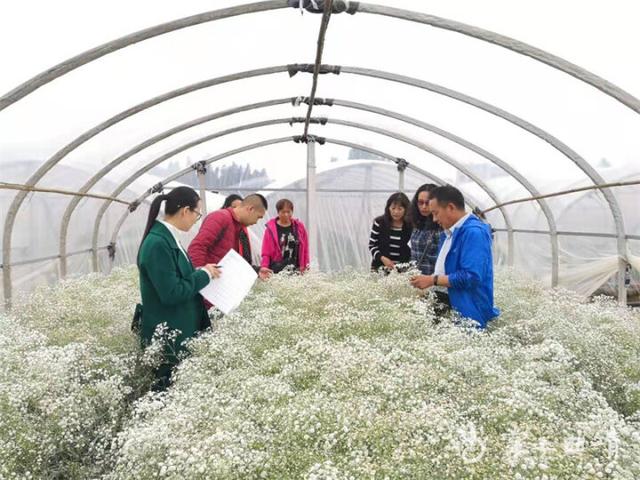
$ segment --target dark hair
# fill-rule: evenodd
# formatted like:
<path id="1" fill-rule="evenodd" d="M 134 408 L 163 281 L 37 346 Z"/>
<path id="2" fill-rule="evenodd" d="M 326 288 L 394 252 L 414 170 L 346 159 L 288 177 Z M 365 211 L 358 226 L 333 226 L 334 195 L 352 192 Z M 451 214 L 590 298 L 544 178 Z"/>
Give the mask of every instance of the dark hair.
<path id="1" fill-rule="evenodd" d="M 223 204 L 221 208 L 227 208 L 231 207 L 233 202 L 237 200 L 243 201 L 242 200 L 244 199 L 238 194 L 229 194 L 225 199 Z"/>
<path id="2" fill-rule="evenodd" d="M 431 191 L 430 195 L 432 199 L 437 199 L 439 206 L 445 206 L 451 202 L 458 210 L 465 210 L 465 205 L 464 198 L 461 192 L 456 188 L 450 185 L 443 185 L 445 186 L 440 186 Z"/>
<path id="3" fill-rule="evenodd" d="M 396 203 L 401 205 L 405 210 L 405 214 L 403 219 L 403 223 L 406 223 L 408 218 L 410 203 L 408 197 L 404 193 L 400 192 L 396 192 L 391 195 L 387 200 L 384 213 L 382 217 L 383 222 L 389 227 L 392 225 L 392 220 L 391 215 L 389 210 L 392 204 Z"/>
<path id="4" fill-rule="evenodd" d="M 244 198 L 243 205 L 250 205 L 256 207 L 260 206 L 262 208 L 266 211 L 268 207 L 267 199 L 262 195 L 258 193 L 253 193 Z"/>
<path id="5" fill-rule="evenodd" d="M 159 214 L 161 203 L 165 200 L 165 214 L 170 215 L 174 215 L 182 208 L 187 207 L 193 210 L 197 207 L 198 202 L 200 198 L 196 191 L 189 187 L 185 186 L 181 186 L 171 190 L 168 194 L 163 194 L 156 196 L 150 207 L 146 225 L 142 238 L 138 252 L 138 265 L 139 263 L 139 253 L 143 243 L 150 231 Z"/>
<path id="6" fill-rule="evenodd" d="M 426 229 L 430 230 L 439 228 L 438 224 L 434 222 L 432 214 L 425 216 L 422 215 L 418 207 L 418 198 L 421 192 L 427 192 L 430 199 L 431 193 L 438 186 L 430 183 L 421 185 L 416 191 L 411 203 L 410 216 L 411 222 L 415 229 Z"/>
<path id="7" fill-rule="evenodd" d="M 279 212 L 285 208 L 287 207 L 291 209 L 291 210 L 295 210 L 294 209 L 293 203 L 288 199 L 284 198 L 277 201 L 275 208 L 276 206 L 276 211 Z"/>

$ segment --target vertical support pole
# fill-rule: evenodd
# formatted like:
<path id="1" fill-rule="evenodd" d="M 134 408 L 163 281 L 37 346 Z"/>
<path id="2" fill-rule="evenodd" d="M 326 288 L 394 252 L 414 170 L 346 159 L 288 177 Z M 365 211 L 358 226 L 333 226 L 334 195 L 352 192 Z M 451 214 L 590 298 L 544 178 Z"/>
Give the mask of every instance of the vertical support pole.
<path id="1" fill-rule="evenodd" d="M 60 238 L 60 253 L 61 251 L 59 262 L 59 276 L 61 280 L 65 279 L 67 275 L 67 265 L 66 242 L 66 238 Z"/>
<path id="2" fill-rule="evenodd" d="M 200 196 L 202 204 L 202 212 L 203 216 L 207 216 L 206 193 L 206 170 L 207 172 L 206 163 L 203 161 L 197 163 L 193 166 L 197 173 L 200 192 Z"/>
<path id="3" fill-rule="evenodd" d="M 409 164 L 406 160 L 401 158 L 397 158 L 396 165 L 397 165 L 397 169 L 399 173 L 399 182 L 398 191 L 400 192 L 404 192 L 405 184 L 405 171 L 407 167 Z"/>
<path id="4" fill-rule="evenodd" d="M 3 280 L 3 286 L 5 309 L 7 311 L 9 311 L 11 307 L 12 290 L 11 275 L 11 265 L 6 261 L 9 257 L 8 253 L 9 247 L 5 244 L 3 247 L 3 264 L 2 268 Z"/>
<path id="5" fill-rule="evenodd" d="M 508 239 L 507 262 L 508 264 L 511 268 L 514 264 L 514 233 L 512 228 L 508 228 Z"/>
<path id="6" fill-rule="evenodd" d="M 497 236 L 495 232 L 492 235 L 491 248 L 493 264 L 494 266 L 497 265 L 497 255 L 498 251 L 497 246 Z"/>
<path id="7" fill-rule="evenodd" d="M 619 267 L 617 276 L 618 290 L 618 301 L 620 305 L 627 306 L 627 294 L 626 281 L 627 263 L 625 258 L 619 256 Z"/>
<path id="8" fill-rule="evenodd" d="M 93 270 L 94 273 L 98 273 L 98 250 L 95 248 L 91 247 L 91 266 Z"/>
<path id="9" fill-rule="evenodd" d="M 559 276 L 559 255 L 558 236 L 554 226 L 554 229 L 551 233 L 552 264 L 551 279 L 551 287 L 554 288 L 558 286 Z"/>
<path id="10" fill-rule="evenodd" d="M 307 212 L 306 223 L 309 239 L 310 256 L 312 264 L 318 265 L 318 246 L 316 208 L 316 168 L 315 145 L 315 140 L 309 137 L 307 144 L 307 164 L 306 187 Z"/>

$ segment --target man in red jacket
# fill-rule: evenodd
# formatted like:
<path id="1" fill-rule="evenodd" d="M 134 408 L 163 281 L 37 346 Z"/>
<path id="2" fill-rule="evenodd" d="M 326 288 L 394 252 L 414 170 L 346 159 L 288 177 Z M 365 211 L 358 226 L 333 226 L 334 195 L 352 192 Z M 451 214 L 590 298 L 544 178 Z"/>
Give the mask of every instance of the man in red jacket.
<path id="1" fill-rule="evenodd" d="M 251 194 L 244 199 L 239 206 L 217 210 L 207 215 L 203 221 L 199 231 L 188 247 L 188 253 L 195 268 L 208 264 L 217 264 L 226 254 L 229 250 L 234 249 L 250 264 L 252 264 L 251 246 L 249 240 L 247 227 L 253 225 L 264 216 L 267 208 L 267 201 L 261 194 Z M 267 268 L 253 266 L 262 280 L 267 279 L 273 272 Z"/>

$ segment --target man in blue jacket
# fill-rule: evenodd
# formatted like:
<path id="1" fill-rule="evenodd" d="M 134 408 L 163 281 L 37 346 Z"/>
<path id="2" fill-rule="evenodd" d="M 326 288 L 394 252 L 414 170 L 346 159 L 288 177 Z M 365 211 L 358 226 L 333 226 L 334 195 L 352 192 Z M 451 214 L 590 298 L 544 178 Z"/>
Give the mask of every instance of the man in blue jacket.
<path id="1" fill-rule="evenodd" d="M 441 225 L 444 231 L 441 237 L 439 251 L 433 275 L 418 275 L 411 278 L 411 285 L 421 289 L 434 287 L 439 303 L 448 304 L 462 316 L 477 321 L 480 328 L 485 328 L 488 321 L 498 316 L 500 312 L 493 304 L 493 269 L 490 227 L 472 214 L 465 211 L 464 197 L 460 191 L 451 185 L 438 187 L 431 191 L 429 205 L 435 221 Z"/>

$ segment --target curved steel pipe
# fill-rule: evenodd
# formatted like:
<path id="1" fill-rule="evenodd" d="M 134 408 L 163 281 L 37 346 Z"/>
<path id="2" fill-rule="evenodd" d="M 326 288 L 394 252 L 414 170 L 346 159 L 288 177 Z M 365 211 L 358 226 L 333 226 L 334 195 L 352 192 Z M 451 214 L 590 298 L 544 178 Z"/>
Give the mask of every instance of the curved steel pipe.
<path id="1" fill-rule="evenodd" d="M 561 58 L 517 40 L 475 27 L 418 12 L 414 12 L 388 7 L 361 3 L 358 10 L 364 13 L 377 14 L 409 21 L 413 21 L 464 34 L 511 50 L 547 64 L 595 87 L 640 114 L 640 101 L 615 85 L 588 71 Z M 0 98 L 0 111 L 47 83 L 89 62 L 132 44 L 179 29 L 207 22 L 244 14 L 288 7 L 286 0 L 271 0 L 199 14 L 163 24 L 125 36 L 97 47 L 65 61 L 30 79 Z M 23 200 L 15 198 L 5 223 L 4 244 L 9 246 L 3 250 L 3 261 L 6 266 L 3 277 L 6 299 L 11 300 L 10 253 L 11 232 L 16 212 Z M 621 267 L 618 274 L 619 298 L 623 292 L 623 254 L 620 250 L 626 250 L 622 218 L 618 209 L 612 212 L 617 226 L 622 226 L 622 234 L 618 231 L 618 251 L 621 258 Z M 613 211 L 615 199 L 603 192 Z M 7 235 L 7 225 L 10 229 Z"/>
<path id="2" fill-rule="evenodd" d="M 373 69 L 367 69 L 356 67 L 341 66 L 341 72 L 367 76 L 414 86 L 447 96 L 476 107 L 501 118 L 533 134 L 551 145 L 574 163 L 578 168 L 584 172 L 594 185 L 605 184 L 604 180 L 598 172 L 576 152 L 551 134 L 519 117 L 499 108 L 475 98 L 436 84 L 409 77 Z M 620 303 L 626 304 L 626 290 L 624 286 L 624 280 L 627 249 L 624 222 L 619 203 L 610 189 L 603 188 L 599 190 L 603 195 L 609 206 L 616 228 L 617 248 L 619 259 L 619 267 L 617 276 L 618 288 L 618 299 Z"/>
<path id="3" fill-rule="evenodd" d="M 220 137 L 250 129 L 291 122 L 292 118 L 281 118 L 247 124 L 205 136 L 182 145 L 175 149 L 155 159 L 141 168 L 125 180 L 112 192 L 111 197 L 116 197 L 140 176 L 172 157 L 192 147 Z M 465 174 L 482 188 L 495 203 L 499 203 L 498 198 L 488 186 L 470 170 L 449 156 L 427 145 L 384 129 L 357 123 L 337 120 L 333 120 L 334 123 L 379 133 L 392 137 L 421 149 L 439 158 Z M 108 208 L 113 202 L 106 200 L 99 210 L 94 223 L 92 239 L 92 246 L 97 248 L 98 238 L 101 221 Z M 513 227 L 505 208 L 499 208 L 509 232 L 508 259 L 511 264 L 513 248 Z M 93 259 L 94 270 L 97 270 L 98 259 L 95 253 Z"/>
<path id="4" fill-rule="evenodd" d="M 365 111 L 396 119 L 419 127 L 437 134 L 471 150 L 497 165 L 516 179 L 527 190 L 535 197 L 540 194 L 526 178 L 504 161 L 476 145 L 447 131 L 422 121 L 395 112 L 370 105 L 338 99 L 332 99 L 333 105 Z M 154 144 L 170 136 L 194 126 L 237 113 L 260 108 L 288 103 L 293 99 L 283 98 L 254 103 L 204 116 L 182 124 L 161 133 L 137 145 L 115 159 L 100 170 L 90 179 L 85 184 L 79 191 L 85 193 L 102 178 L 117 166 L 133 155 Z M 557 285 L 558 265 L 558 249 L 557 230 L 554 217 L 545 200 L 538 201 L 549 226 L 551 242 L 552 266 L 552 286 Z M 69 221 L 73 212 L 81 200 L 81 197 L 75 197 L 70 203 L 62 217 L 60 232 L 60 268 L 62 278 L 66 276 L 66 246 Z"/>
<path id="5" fill-rule="evenodd" d="M 485 102 L 438 85 L 413 78 L 377 70 L 354 67 L 341 67 L 341 72 L 373 77 L 406 84 L 435 92 L 480 108 L 515 124 L 549 143 L 565 155 L 587 174 L 594 184 L 603 183 L 598 181 L 599 175 L 579 155 L 557 139 L 543 130 L 505 111 Z M 174 97 L 202 88 L 229 81 L 285 71 L 288 66 L 278 66 L 244 72 L 202 82 L 161 95 L 117 115 L 86 132 L 61 150 L 37 170 L 26 183 L 33 185 L 67 154 L 89 139 L 118 122 L 138 112 Z M 6 266 L 3 270 L 3 280 L 6 300 L 11 298 L 10 261 L 11 236 L 16 214 L 27 195 L 23 192 L 18 192 L 7 213 L 3 235 L 3 262 Z M 615 199 L 610 191 L 603 189 L 602 191 L 610 206 L 616 225 L 618 237 L 618 249 L 622 264 L 626 249 L 626 243 L 620 210 Z M 618 273 L 624 275 L 624 269 Z"/>
<path id="6" fill-rule="evenodd" d="M 35 171 L 24 184 L 28 186 L 35 186 L 47 172 L 62 160 L 65 156 L 96 135 L 121 121 L 144 110 L 176 97 L 201 89 L 231 81 L 287 71 L 287 65 L 257 69 L 219 77 L 190 85 L 155 97 L 142 103 L 123 111 L 82 134 L 55 154 Z M 28 193 L 23 191 L 17 193 L 8 209 L 4 225 L 3 240 L 3 283 L 6 306 L 10 307 L 11 291 L 11 252 L 12 234 L 15 218 Z"/>
<path id="7" fill-rule="evenodd" d="M 96 47 L 64 61 L 44 71 L 0 97 L 0 111 L 23 98 L 42 86 L 86 64 L 123 48 L 151 38 L 181 29 L 209 22 L 241 15 L 278 9 L 287 7 L 287 0 L 268 0 L 193 15 L 145 29 L 119 38 Z"/>
<path id="8" fill-rule="evenodd" d="M 210 114 L 182 124 L 156 135 L 133 147 L 106 165 L 88 180 L 78 191 L 81 193 L 86 193 L 99 181 L 115 168 L 137 153 L 177 133 L 198 125 L 233 114 L 260 108 L 288 103 L 292 100 L 289 97 L 285 98 L 255 103 Z M 78 196 L 73 198 L 67 207 L 62 218 L 59 239 L 61 261 L 60 266 L 61 277 L 65 278 L 67 272 L 66 251 L 68 228 L 71 217 L 82 198 Z"/>
<path id="9" fill-rule="evenodd" d="M 293 141 L 294 137 L 281 137 L 244 146 L 215 156 L 203 161 L 207 165 L 236 154 L 242 153 L 246 151 L 267 146 L 286 142 Z M 335 139 L 325 137 L 325 142 L 359 149 L 365 151 L 397 163 L 398 158 L 389 154 L 369 147 L 346 141 Z M 444 180 L 411 164 L 406 167 L 424 175 L 440 185 L 447 184 Z M 114 227 L 111 237 L 112 241 L 115 242 L 120 229 L 126 220 L 131 212 L 127 209 Z M 163 185 L 175 180 L 192 170 L 192 167 L 189 167 L 167 177 L 161 181 Z M 153 193 L 152 189 L 149 190 L 137 198 L 135 202 L 140 203 Z M 472 199 L 468 199 L 471 206 L 478 206 L 478 203 Z"/>
<path id="10" fill-rule="evenodd" d="M 502 47 L 550 66 L 592 86 L 636 112 L 640 114 L 640 100 L 616 85 L 589 71 L 560 57 L 516 39 L 487 30 L 455 21 L 423 13 L 361 2 L 358 8 L 358 12 L 380 15 L 429 25 L 433 27 L 455 32 Z"/>
<path id="11" fill-rule="evenodd" d="M 614 84 L 567 60 L 538 48 L 515 39 L 488 30 L 428 14 L 391 7 L 359 2 L 357 10 L 359 12 L 395 18 L 424 24 L 458 33 L 499 46 L 546 64 L 594 87 L 622 103 L 636 112 L 640 114 L 640 100 Z M 241 15 L 279 9 L 288 7 L 288 0 L 269 0 L 202 13 L 165 23 L 136 32 L 106 43 L 57 64 L 20 85 L 0 98 L 0 111 L 53 80 L 79 67 L 113 52 L 142 41 L 181 29 L 209 22 Z"/>

